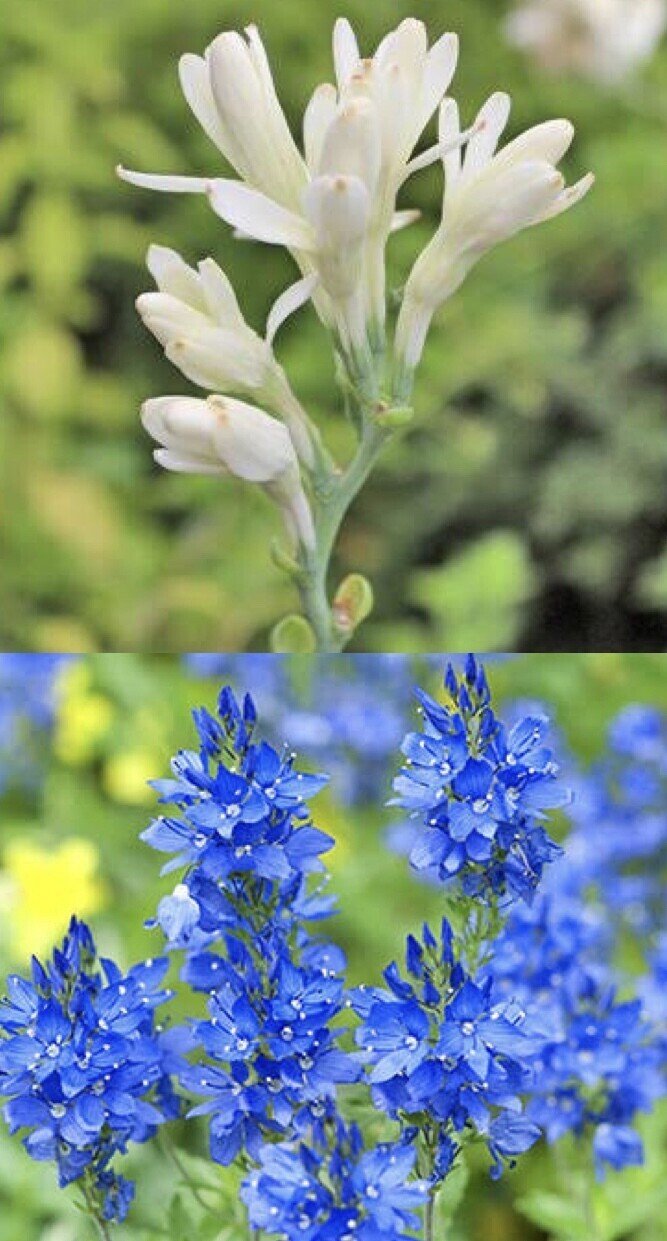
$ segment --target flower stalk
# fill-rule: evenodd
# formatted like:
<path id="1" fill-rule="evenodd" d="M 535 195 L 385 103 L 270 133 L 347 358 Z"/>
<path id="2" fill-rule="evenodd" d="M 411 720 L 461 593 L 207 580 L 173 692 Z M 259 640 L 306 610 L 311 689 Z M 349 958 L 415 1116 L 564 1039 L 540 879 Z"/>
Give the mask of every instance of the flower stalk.
<path id="1" fill-rule="evenodd" d="M 342 473 L 332 470 L 326 479 L 318 480 L 315 491 L 315 546 L 311 549 L 304 549 L 299 574 L 299 586 L 303 611 L 312 627 L 319 651 L 332 653 L 342 650 L 353 634 L 338 626 L 328 595 L 328 578 L 330 562 L 339 531 L 346 514 L 394 433 L 369 419 L 366 422 L 356 454 L 347 469 Z"/>

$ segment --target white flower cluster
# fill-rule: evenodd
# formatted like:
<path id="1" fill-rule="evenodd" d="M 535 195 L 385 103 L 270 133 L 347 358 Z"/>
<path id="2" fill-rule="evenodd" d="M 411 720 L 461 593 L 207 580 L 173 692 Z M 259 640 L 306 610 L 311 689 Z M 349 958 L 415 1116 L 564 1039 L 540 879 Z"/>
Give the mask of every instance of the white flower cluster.
<path id="1" fill-rule="evenodd" d="M 563 119 L 536 126 L 498 151 L 499 139 L 508 122 L 511 101 L 504 93 L 491 96 L 468 131 L 461 129 L 458 110 L 448 92 L 457 64 L 458 38 L 449 32 L 429 47 L 424 23 L 408 18 L 385 37 L 371 58 L 362 58 L 351 24 L 342 19 L 335 24 L 333 46 L 336 83 L 317 86 L 304 113 L 303 154 L 292 136 L 277 96 L 265 50 L 256 29 L 220 34 L 202 56 L 186 54 L 180 62 L 181 87 L 196 118 L 240 179 L 163 176 L 118 170 L 125 180 L 152 189 L 206 194 L 214 211 L 243 237 L 288 248 L 300 270 L 300 280 L 283 294 L 270 314 L 265 340 L 247 325 L 227 279 L 210 257 L 193 270 L 173 251 L 152 246 L 147 261 L 159 289 L 138 298 L 139 313 L 172 360 L 191 381 L 210 391 L 247 397 L 272 413 L 217 395 L 202 401 L 174 397 L 146 403 L 144 425 L 162 445 L 156 458 L 168 468 L 232 473 L 263 484 L 281 506 L 291 528 L 304 546 L 315 537 L 304 482 L 321 459 L 318 439 L 272 351 L 273 336 L 286 317 L 309 300 L 333 336 L 351 390 L 366 409 L 404 406 L 432 316 L 486 250 L 525 228 L 564 211 L 585 195 L 593 179 L 588 175 L 568 190 L 557 166 L 571 143 L 574 128 Z M 385 252 L 390 233 L 412 222 L 418 213 L 397 207 L 398 194 L 410 175 L 439 160 L 443 163 L 445 187 L 441 225 L 406 280 L 392 361 L 386 350 Z M 415 157 L 414 151 L 434 114 L 440 116 L 437 142 Z"/>
<path id="2" fill-rule="evenodd" d="M 540 65 L 552 72 L 572 72 L 605 84 L 614 84 L 623 80 L 652 55 L 667 26 L 667 0 L 522 0 L 507 21 L 507 30 L 510 41 L 533 56 Z"/>

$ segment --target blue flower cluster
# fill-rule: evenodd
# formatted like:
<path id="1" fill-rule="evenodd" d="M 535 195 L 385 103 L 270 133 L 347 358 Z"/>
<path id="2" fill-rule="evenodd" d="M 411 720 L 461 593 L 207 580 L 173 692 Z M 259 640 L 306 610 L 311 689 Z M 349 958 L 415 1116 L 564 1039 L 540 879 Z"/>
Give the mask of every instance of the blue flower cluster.
<path id="1" fill-rule="evenodd" d="M 543 1038 L 526 1114 L 542 1128 L 551 1143 L 570 1131 L 578 1135 L 592 1129 L 597 1173 L 601 1178 L 606 1164 L 616 1168 L 643 1161 L 641 1138 L 631 1127 L 638 1111 L 649 1111 L 666 1086 L 661 1072 L 662 1052 L 639 1001 L 621 1002 L 617 999 L 617 975 L 606 959 L 610 948 L 609 924 L 599 910 L 558 887 L 556 874 L 551 890 L 539 895 L 531 908 L 514 906 L 507 927 L 497 943 L 488 973 L 497 991 L 520 1002 L 531 1015 Z"/>
<path id="2" fill-rule="evenodd" d="M 174 864 L 187 869 L 182 882 L 160 903 L 157 919 L 171 946 L 188 951 L 182 975 L 192 988 L 209 994 L 209 1019 L 195 1024 L 195 1038 L 203 1055 L 180 1078 L 189 1091 L 207 1098 L 191 1114 L 211 1114 L 210 1151 L 215 1161 L 229 1165 L 241 1151 L 255 1158 L 266 1137 L 304 1131 L 316 1116 L 330 1111 L 337 1083 L 354 1081 L 360 1073 L 357 1064 L 338 1048 L 331 1024 L 344 1007 L 343 953 L 311 937 L 305 926 L 331 913 L 332 901 L 306 883 L 308 875 L 323 868 L 319 857 L 334 841 L 312 825 L 304 802 L 324 786 L 324 778 L 295 771 L 293 755 L 284 756 L 254 737 L 256 714 L 252 698 L 240 705 L 227 687 L 220 695 L 217 720 L 203 709 L 194 713 L 200 741 L 199 751 L 180 753 L 173 762 L 174 780 L 156 782 L 163 799 L 177 803 L 181 817 L 157 819 L 143 835 L 153 847 L 178 852 Z"/>
<path id="3" fill-rule="evenodd" d="M 616 913 L 630 929 L 646 938 L 664 927 L 667 916 L 667 819 L 664 808 L 667 795 L 667 717 L 656 709 L 644 706 L 631 706 L 620 712 L 610 726 L 604 758 L 578 777 L 572 819 L 575 832 L 571 852 L 573 868 L 581 885 L 587 883 L 601 894 L 605 904 Z"/>
<path id="4" fill-rule="evenodd" d="M 0 793 L 9 785 L 27 787 L 33 784 L 37 775 L 35 736 L 46 731 L 52 726 L 56 702 L 56 688 L 58 675 L 65 663 L 75 657 L 66 655 L 48 654 L 43 655 L 0 653 Z"/>
<path id="5" fill-rule="evenodd" d="M 245 1179 L 241 1193 L 252 1227 L 273 1234 L 277 1232 L 288 1241 L 401 1241 L 407 1241 L 419 1224 L 419 1213 L 427 1198 L 427 1184 L 419 1180 L 408 1181 L 414 1170 L 416 1152 L 413 1146 L 405 1144 L 383 1144 L 364 1152 L 361 1135 L 356 1126 L 346 1126 L 339 1120 L 331 1123 L 328 1134 L 320 1133 L 314 1143 L 284 1143 L 264 1146 L 259 1153 L 259 1168 Z"/>
<path id="6" fill-rule="evenodd" d="M 34 959 L 31 980 L 12 975 L 8 981 L 8 995 L 0 1007 L 0 1093 L 8 1099 L 3 1112 L 11 1132 L 27 1130 L 23 1145 L 35 1160 L 56 1162 L 61 1187 L 83 1179 L 87 1193 L 95 1196 L 103 1219 L 123 1219 L 132 1198 L 133 1186 L 111 1169 L 111 1160 L 131 1142 L 146 1142 L 164 1120 L 179 1113 L 169 1074 L 184 1065 L 181 1054 L 189 1040 L 177 1030 L 162 1034 L 155 1024 L 155 1010 L 171 996 L 162 986 L 168 960 L 145 961 L 124 975 L 110 960 L 98 961 L 94 942 L 88 926 L 73 919 L 63 944 L 45 967 Z"/>
<path id="7" fill-rule="evenodd" d="M 460 678 L 449 665 L 444 682 L 450 705 L 442 705 L 420 689 L 417 693 L 424 719 L 422 731 L 408 733 L 401 748 L 408 761 L 394 782 L 395 803 L 420 819 L 422 826 L 410 853 L 413 867 L 444 882 L 458 875 L 465 893 L 487 899 L 508 896 L 530 899 L 541 878 L 544 866 L 561 853 L 542 826 L 546 811 L 566 804 L 570 797 L 558 778 L 558 767 L 544 741 L 548 722 L 540 717 L 526 717 L 508 731 L 494 713 L 484 669 L 470 656 Z"/>
<path id="8" fill-rule="evenodd" d="M 406 729 L 406 706 L 412 682 L 410 660 L 398 655 L 319 657 L 309 664 L 307 676 L 300 675 L 285 657 L 259 655 L 243 656 L 241 662 L 230 656 L 197 654 L 185 656 L 188 668 L 201 675 L 234 678 L 238 671 L 260 707 L 266 735 L 282 740 L 287 737 L 295 748 L 307 747 L 312 760 L 326 767 L 339 800 L 346 805 L 372 804 L 384 799 L 389 787 L 391 762 Z"/>
<path id="9" fill-rule="evenodd" d="M 491 977 L 479 983 L 468 974 L 456 954 L 452 929 L 445 919 L 439 941 L 425 925 L 422 943 L 412 936 L 407 940 L 405 978 L 394 962 L 385 972 L 386 988 L 356 988 L 350 1002 L 362 1021 L 355 1035 L 368 1073 L 374 1104 L 394 1117 L 427 1117 L 439 1144 L 432 1174 L 436 1184 L 447 1174 L 461 1144 L 474 1134 L 485 1139 L 493 1159 L 492 1175 L 499 1175 L 505 1162 L 529 1148 L 540 1136 L 538 1125 L 522 1114 L 521 1097 L 533 1083 L 532 1067 L 543 1043 L 527 1025 L 524 1012 L 513 1002 L 497 1002 Z"/>
<path id="10" fill-rule="evenodd" d="M 284 882 L 322 868 L 318 857 L 333 845 L 333 839 L 312 826 L 305 802 L 323 788 L 328 778 L 294 771 L 294 754 L 280 753 L 266 743 L 252 741 L 257 717 L 254 703 L 248 694 L 241 707 L 228 687 L 220 693 L 217 718 L 202 707 L 193 713 L 201 746 L 195 751 L 180 751 L 172 761 L 173 778 L 152 782 L 163 803 L 175 805 L 178 813 L 157 818 L 141 836 L 154 849 L 176 855 L 162 873 L 187 866 L 199 885 L 198 892 L 205 901 L 206 887 L 252 875 L 259 881 Z M 194 912 L 184 902 L 180 914 L 186 925 Z"/>

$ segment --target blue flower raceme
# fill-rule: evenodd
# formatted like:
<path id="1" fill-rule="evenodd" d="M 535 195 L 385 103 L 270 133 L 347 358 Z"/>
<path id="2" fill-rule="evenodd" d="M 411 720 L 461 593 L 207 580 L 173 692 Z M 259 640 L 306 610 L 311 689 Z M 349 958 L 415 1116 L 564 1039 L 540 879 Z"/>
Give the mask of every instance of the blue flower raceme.
<path id="1" fill-rule="evenodd" d="M 61 1187 L 80 1180 L 97 1201 L 103 1219 L 123 1219 L 131 1200 L 134 1188 L 114 1171 L 110 1162 L 132 1142 L 146 1142 L 164 1120 L 178 1112 L 169 1074 L 184 1063 L 180 1054 L 189 1041 L 177 1031 L 162 1033 L 155 1024 L 155 1010 L 171 997 L 162 985 L 168 962 L 165 958 L 136 965 L 125 975 L 108 959 L 98 963 L 94 941 L 87 925 L 73 919 L 66 939 L 45 968 L 34 959 L 31 980 L 12 975 L 8 981 L 8 994 L 0 1009 L 0 1093 L 8 1100 L 3 1111 L 11 1132 L 25 1131 L 24 1146 L 35 1160 L 55 1162 Z"/>
<path id="2" fill-rule="evenodd" d="M 598 890 L 607 906 L 614 910 L 632 932 L 645 938 L 664 927 L 667 914 L 667 816 L 664 809 L 667 796 L 667 717 L 656 709 L 644 706 L 630 706 L 619 712 L 610 725 L 605 755 L 589 770 L 579 774 L 572 813 L 576 850 L 570 853 L 581 884 L 587 883 Z"/>
<path id="3" fill-rule="evenodd" d="M 382 1144 L 365 1152 L 359 1130 L 338 1121 L 332 1125 L 326 1141 L 322 1138 L 312 1145 L 297 1142 L 263 1146 L 259 1153 L 259 1167 L 245 1179 L 241 1195 L 248 1209 L 249 1222 L 255 1228 L 295 1241 L 348 1241 L 353 1238 L 363 1241 L 407 1241 L 419 1224 L 419 1213 L 427 1198 L 427 1185 L 423 1180 L 412 1179 L 417 1151 L 410 1143 Z"/>
<path id="4" fill-rule="evenodd" d="M 560 852 L 545 830 L 543 821 L 547 811 L 567 803 L 569 796 L 558 779 L 558 768 L 545 742 L 547 720 L 537 717 L 523 719 L 508 731 L 493 711 L 485 672 L 471 655 L 460 678 L 449 666 L 444 682 L 450 705 L 442 705 L 420 689 L 417 693 L 424 719 L 423 730 L 407 734 L 402 747 L 407 763 L 394 782 L 396 804 L 410 811 L 422 824 L 411 851 L 412 866 L 445 882 L 458 875 L 467 895 L 521 897 L 529 899 L 540 880 L 545 863 L 551 862 Z"/>
<path id="5" fill-rule="evenodd" d="M 186 655 L 187 666 L 198 674 L 234 678 L 239 674 L 261 708 L 263 725 L 268 737 L 281 741 L 288 736 L 295 747 L 307 746 L 312 761 L 325 765 L 337 797 L 346 805 L 373 804 L 387 795 L 392 761 L 406 727 L 406 705 L 412 681 L 410 660 L 395 655 L 318 657 L 310 663 L 307 684 L 295 684 L 287 657 L 259 655 L 237 657 L 216 655 Z"/>
<path id="6" fill-rule="evenodd" d="M 441 1180 L 462 1144 L 475 1134 L 486 1142 L 493 1157 L 493 1175 L 501 1172 L 505 1155 L 511 1158 L 533 1144 L 541 1134 L 536 1124 L 522 1115 L 520 1096 L 531 1086 L 533 1067 L 543 1042 L 529 1027 L 518 1004 L 495 998 L 492 978 L 479 983 L 469 976 L 456 954 L 454 937 L 448 921 L 443 922 L 439 944 L 428 927 L 424 927 L 423 941 L 407 938 L 405 979 L 394 963 L 385 971 L 386 989 L 360 988 L 352 993 L 351 1004 L 362 1020 L 356 1034 L 361 1059 L 367 1068 L 374 1104 L 393 1116 L 426 1114 L 438 1151 L 434 1172 L 435 1183 Z"/>
<path id="7" fill-rule="evenodd" d="M 602 1178 L 606 1165 L 616 1168 L 643 1161 L 641 1139 L 632 1127 L 638 1112 L 649 1111 L 665 1089 L 661 1044 L 638 1000 L 618 1001 L 619 979 L 610 961 L 609 927 L 599 910 L 567 891 L 558 890 L 558 868 L 554 868 L 552 890 L 539 895 L 532 907 L 515 906 L 498 944 L 490 970 L 499 993 L 515 997 L 534 1018 L 543 1040 L 527 1107 L 527 1116 L 543 1129 L 548 1142 L 555 1142 L 566 1133 L 591 1134 L 597 1173 Z"/>
<path id="8" fill-rule="evenodd" d="M 324 786 L 327 778 L 294 771 L 294 755 L 281 755 L 265 742 L 252 742 L 256 718 L 254 704 L 248 696 L 240 708 L 229 689 L 220 694 L 218 719 L 203 708 L 194 712 L 200 743 L 199 751 L 181 751 L 172 762 L 173 778 L 153 782 L 164 803 L 175 805 L 177 813 L 157 818 L 141 837 L 156 850 L 176 855 L 165 870 L 194 865 L 198 875 L 215 882 L 248 873 L 267 881 L 284 881 L 320 868 L 319 855 L 333 845 L 332 839 L 312 826 L 305 802 Z"/>
<path id="9" fill-rule="evenodd" d="M 62 654 L 26 654 L 0 653 L 0 794 L 8 786 L 30 787 L 35 783 L 39 774 L 36 740 L 50 729 L 53 723 L 56 705 L 58 676 L 65 664 L 76 657 Z"/>
<path id="10" fill-rule="evenodd" d="M 220 695 L 217 719 L 202 709 L 194 714 L 200 742 L 199 752 L 181 753 L 174 762 L 175 781 L 158 782 L 159 793 L 179 806 L 181 817 L 154 821 L 143 838 L 155 848 L 178 851 L 174 864 L 185 868 L 183 879 L 160 903 L 156 919 L 171 947 L 186 950 L 183 978 L 193 989 L 209 995 L 209 1019 L 194 1026 L 200 1056 L 180 1077 L 187 1090 L 206 1099 L 191 1114 L 210 1114 L 210 1147 L 213 1160 L 229 1165 L 242 1151 L 254 1158 L 267 1137 L 305 1130 L 313 1120 L 331 1110 L 337 1084 L 358 1078 L 356 1061 L 341 1051 L 331 1025 L 344 1008 L 343 953 L 311 936 L 306 925 L 332 913 L 332 902 L 308 882 L 310 874 L 323 871 L 320 856 L 334 841 L 311 823 L 305 802 L 324 785 L 324 778 L 295 771 L 293 755 L 282 757 L 270 746 L 254 739 L 256 711 L 249 696 L 241 706 L 228 688 Z"/>
<path id="11" fill-rule="evenodd" d="M 331 1023 L 342 1012 L 344 1001 L 343 982 L 331 964 L 329 951 L 323 948 L 298 949 L 280 938 L 265 944 L 259 955 L 244 952 L 243 938 L 229 934 L 226 939 L 227 957 L 197 956 L 185 965 L 184 978 L 210 992 L 209 1020 L 197 1023 L 194 1034 L 203 1053 L 196 1064 L 181 1076 L 186 1088 L 208 1098 L 191 1113 L 211 1115 L 210 1144 L 212 1159 L 223 1164 L 230 1164 L 242 1150 L 255 1159 L 263 1142 L 270 1136 L 306 1131 L 311 1124 L 332 1110 L 338 1084 L 356 1081 L 360 1072 L 352 1057 L 340 1050 Z"/>

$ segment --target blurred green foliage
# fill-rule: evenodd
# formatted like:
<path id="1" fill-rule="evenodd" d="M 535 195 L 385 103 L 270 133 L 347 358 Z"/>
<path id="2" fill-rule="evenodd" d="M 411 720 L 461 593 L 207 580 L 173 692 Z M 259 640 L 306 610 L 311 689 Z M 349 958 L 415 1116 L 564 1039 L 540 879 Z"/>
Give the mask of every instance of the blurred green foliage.
<path id="1" fill-rule="evenodd" d="M 188 711 L 194 703 L 213 707 L 219 686 L 215 680 L 195 680 L 176 659 L 103 654 L 66 670 L 57 724 L 44 762 L 45 782 L 32 793 L 16 794 L 0 802 L 0 915 L 3 911 L 2 864 L 17 841 L 38 846 L 50 857 L 72 835 L 94 844 L 105 891 L 104 907 L 91 920 L 103 952 L 128 964 L 154 952 L 160 940 L 142 926 L 175 879 L 159 877 L 160 858 L 137 839 L 153 812 L 155 798 L 143 781 L 166 774 L 169 754 L 194 740 Z M 581 1212 L 574 1198 L 570 1224 L 564 1218 L 562 1175 L 552 1155 L 541 1144 L 497 1183 L 490 1182 L 486 1161 L 473 1162 L 467 1186 L 456 1174 L 443 1197 L 442 1241 L 547 1241 L 547 1234 L 529 1222 L 553 1218 L 554 1233 L 575 1241 L 667 1241 L 666 1176 L 667 1111 L 663 1106 L 642 1125 L 648 1153 L 646 1167 L 611 1176 L 595 1193 L 601 1231 L 596 1237 L 582 1229 Z M 441 912 L 440 894 L 415 880 L 405 860 L 388 852 L 380 835 L 396 815 L 380 806 L 344 809 L 327 790 L 314 803 L 315 820 L 338 841 L 330 862 L 341 910 L 331 930 L 348 954 L 352 981 L 379 982 L 383 965 L 400 953 L 405 934 L 426 919 L 435 923 Z M 519 698 L 546 701 L 576 754 L 586 763 L 602 754 L 607 723 L 620 707 L 632 702 L 654 703 L 667 711 L 667 656 L 613 655 L 526 656 L 490 665 L 493 688 L 501 701 Z M 140 1149 L 128 1162 L 129 1174 L 138 1178 L 138 1198 L 129 1223 L 118 1231 L 126 1241 L 156 1241 L 161 1237 L 248 1241 L 233 1174 L 206 1163 L 205 1128 L 193 1122 L 181 1129 L 188 1175 L 224 1194 L 216 1225 L 202 1223 L 201 1235 L 178 1221 L 198 1216 L 196 1206 L 159 1144 Z M 0 1241 L 83 1241 L 88 1235 L 68 1196 L 56 1190 L 51 1168 L 34 1164 L 0 1125 Z M 7 919 L 0 918 L 0 976 L 25 964 L 13 941 L 11 907 Z M 74 874 L 62 901 L 62 930 L 78 888 Z M 245 688 L 241 659 L 232 678 L 236 690 Z M 295 685 L 306 685 L 305 668 L 294 661 Z M 170 1194 L 178 1190 L 166 1229 L 164 1217 Z M 191 1013 L 191 1002 L 178 997 L 179 1014 Z M 429 689 L 437 690 L 436 670 L 431 671 Z M 405 697 L 406 725 L 414 707 Z"/>
<path id="2" fill-rule="evenodd" d="M 162 196 L 122 186 L 112 174 L 116 162 L 152 170 L 216 173 L 220 159 L 191 116 L 179 90 L 175 65 L 183 50 L 201 50 L 220 28 L 260 22 L 289 117 L 295 124 L 316 81 L 331 78 L 330 35 L 339 0 L 304 6 L 301 0 L 194 0 L 186 6 L 162 0 L 26 0 L 3 7 L 0 145 L 0 454 L 3 465 L 0 520 L 0 636 L 3 646 L 24 649 L 255 649 L 265 646 L 270 624 L 293 605 L 291 592 L 267 557 L 273 517 L 261 499 L 231 483 L 158 475 L 136 413 L 146 396 L 190 390 L 136 320 L 132 300 L 150 284 L 141 264 L 150 240 L 177 246 L 191 262 L 211 252 L 229 272 L 251 322 L 261 327 L 273 298 L 294 276 L 283 253 L 239 244 L 199 198 Z M 526 649 L 636 649 L 661 646 L 667 637 L 667 524 L 665 387 L 667 382 L 667 96 L 664 49 L 635 86 L 611 95 L 587 83 L 545 78 L 505 45 L 500 25 L 508 0 L 348 1 L 343 7 L 369 49 L 389 26 L 414 11 L 434 35 L 446 25 L 461 32 L 461 59 L 454 89 L 467 119 L 494 88 L 508 88 L 515 98 L 511 132 L 552 115 L 569 114 L 578 128 L 568 173 L 595 169 L 599 182 L 588 200 L 565 218 L 524 235 L 486 259 L 442 313 L 427 351 L 417 395 L 417 425 L 392 451 L 353 510 L 341 542 L 337 575 L 360 568 L 374 579 L 378 609 L 357 640 L 368 649 L 428 650 L 459 645 L 472 617 L 489 615 L 481 630 L 485 646 Z M 315 412 L 341 456 L 349 449 L 325 338 L 311 313 L 303 313 L 283 334 L 279 349 L 302 399 Z M 398 284 L 436 222 L 441 180 L 433 169 L 411 182 L 408 201 L 423 210 L 423 221 L 393 241 L 393 279 Z"/>

